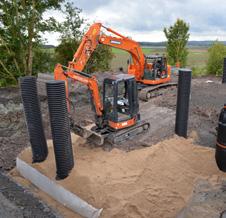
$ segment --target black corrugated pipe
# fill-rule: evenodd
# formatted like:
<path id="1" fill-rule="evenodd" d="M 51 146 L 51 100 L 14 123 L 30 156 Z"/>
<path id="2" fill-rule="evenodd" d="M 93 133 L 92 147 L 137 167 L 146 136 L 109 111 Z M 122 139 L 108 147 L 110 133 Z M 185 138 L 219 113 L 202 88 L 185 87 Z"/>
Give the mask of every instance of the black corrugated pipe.
<path id="1" fill-rule="evenodd" d="M 226 58 L 224 58 L 223 69 L 222 82 L 222 83 L 226 83 Z"/>
<path id="2" fill-rule="evenodd" d="M 189 69 L 180 69 L 179 72 L 178 86 L 177 99 L 176 118 L 175 129 L 175 133 L 178 135 L 186 138 L 187 136 L 188 117 L 189 113 L 190 90 L 191 88 L 191 79 L 192 71 Z"/>
<path id="3" fill-rule="evenodd" d="M 74 165 L 74 162 L 72 146 L 70 130 L 70 126 L 66 100 L 65 81 L 51 81 L 46 83 L 48 102 L 50 119 L 52 135 L 55 155 L 57 173 L 56 179 L 62 179 L 66 178 L 69 174 Z"/>
<path id="4" fill-rule="evenodd" d="M 221 171 L 226 172 L 226 103 L 221 111 L 219 118 L 217 133 L 217 139 L 215 155 L 216 162 L 218 167 Z"/>
<path id="5" fill-rule="evenodd" d="M 48 150 L 42 122 L 41 112 L 40 108 L 40 104 L 37 92 L 36 78 L 32 76 L 26 76 L 19 79 L 20 82 L 21 94 L 25 115 L 27 127 L 28 129 L 29 137 L 32 150 L 33 159 L 33 163 L 37 162 L 41 162 L 45 160 L 48 154 Z"/>

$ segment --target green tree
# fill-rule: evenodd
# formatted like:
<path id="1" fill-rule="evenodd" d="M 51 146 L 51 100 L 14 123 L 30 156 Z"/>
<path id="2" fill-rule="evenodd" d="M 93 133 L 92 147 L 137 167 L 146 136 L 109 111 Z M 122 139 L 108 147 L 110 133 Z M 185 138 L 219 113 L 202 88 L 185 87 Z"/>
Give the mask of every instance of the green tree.
<path id="1" fill-rule="evenodd" d="M 181 19 L 177 19 L 177 20 L 174 25 L 169 27 L 170 28 L 164 28 L 164 32 L 167 39 L 167 53 L 169 61 L 170 64 L 174 65 L 179 62 L 181 67 L 186 65 L 186 63 L 188 53 L 188 51 L 186 47 L 190 34 L 188 33 L 189 31 L 189 25 L 186 23 Z"/>
<path id="2" fill-rule="evenodd" d="M 226 58 L 226 48 L 223 43 L 216 41 L 216 42 L 212 44 L 212 45 L 208 50 L 207 70 L 207 72 L 210 74 L 221 75 L 223 71 L 223 60 L 225 56 Z"/>
<path id="3" fill-rule="evenodd" d="M 71 61 L 75 52 L 79 46 L 83 35 L 84 31 L 81 30 L 84 25 L 86 27 L 82 29 L 87 31 L 88 25 L 85 25 L 85 21 L 81 15 L 81 10 L 73 5 L 73 3 L 69 3 L 67 2 L 62 12 L 66 15 L 65 21 L 60 24 L 58 28 L 62 30 L 61 41 L 59 45 L 55 50 L 56 62 L 60 63 L 66 66 L 70 60 Z M 98 45 L 97 49 L 93 52 L 85 67 L 84 71 L 90 73 L 90 72 L 99 71 L 110 70 L 110 63 L 113 57 L 112 51 L 110 47 L 103 45 Z"/>
<path id="4" fill-rule="evenodd" d="M 56 21 L 52 16 L 47 20 L 43 20 L 43 14 L 49 10 L 54 9 L 60 9 L 61 3 L 65 0 L 53 0 L 49 1 L 45 0 L 32 0 L 28 1 L 24 0 L 1 0 L 0 3 L 0 70 L 1 74 L 0 81 L 0 85 L 12 84 L 16 84 L 19 76 L 27 75 L 31 75 L 37 72 L 41 64 L 36 64 L 35 70 L 33 66 L 34 58 L 34 52 L 39 54 L 39 58 L 44 57 L 44 55 L 40 55 L 42 51 L 40 50 L 42 42 L 41 38 L 41 34 L 47 31 L 51 31 L 55 30 L 56 26 Z M 37 63 L 38 59 L 35 60 Z"/>

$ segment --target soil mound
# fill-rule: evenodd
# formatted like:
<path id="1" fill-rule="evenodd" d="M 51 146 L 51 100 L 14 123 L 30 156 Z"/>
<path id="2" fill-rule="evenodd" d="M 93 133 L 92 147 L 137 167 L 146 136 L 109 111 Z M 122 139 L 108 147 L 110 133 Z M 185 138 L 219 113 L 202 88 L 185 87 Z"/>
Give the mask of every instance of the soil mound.
<path id="1" fill-rule="evenodd" d="M 62 181 L 56 181 L 76 194 L 80 197 L 96 207 L 104 209 L 101 217 L 149 217 L 158 218 L 156 217 L 169 218 L 176 217 L 189 201 L 191 197 L 196 184 L 201 178 L 213 184 L 224 180 L 226 176 L 217 169 L 214 157 L 214 149 L 194 145 L 191 141 L 176 137 L 146 148 L 129 152 L 114 149 L 110 152 L 106 152 L 99 148 L 92 149 L 79 137 L 73 135 L 74 147 L 74 154 L 76 159 L 76 163 L 75 167 L 68 178 Z M 48 159 L 44 163 L 38 164 L 33 164 L 33 166 L 49 177 L 55 179 L 55 165 L 52 147 L 50 144 L 49 149 L 50 150 Z M 30 149 L 26 149 L 20 156 L 20 158 L 31 164 L 31 153 Z M 67 208 L 62 210 L 65 217 L 73 217 L 71 212 L 67 212 Z"/>

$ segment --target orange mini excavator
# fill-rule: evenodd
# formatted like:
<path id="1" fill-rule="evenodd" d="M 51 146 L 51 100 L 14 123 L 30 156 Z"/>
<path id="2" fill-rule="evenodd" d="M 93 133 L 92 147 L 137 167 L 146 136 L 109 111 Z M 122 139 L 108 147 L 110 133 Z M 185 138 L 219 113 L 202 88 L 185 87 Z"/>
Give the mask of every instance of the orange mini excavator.
<path id="1" fill-rule="evenodd" d="M 114 75 L 108 78 L 105 78 L 103 84 L 103 101 L 101 99 L 98 87 L 98 83 L 95 77 L 75 69 L 72 63 L 67 67 L 57 64 L 54 71 L 55 80 L 64 80 L 66 85 L 66 92 L 67 98 L 69 97 L 68 88 L 68 78 L 81 83 L 87 86 L 91 94 L 91 101 L 95 114 L 95 123 L 84 122 L 86 125 L 76 124 L 71 118 L 71 129 L 77 134 L 101 146 L 106 141 L 115 144 L 132 138 L 137 135 L 148 131 L 150 124 L 140 119 L 138 97 L 136 80 L 133 75 L 124 74 Z"/>
<path id="2" fill-rule="evenodd" d="M 128 65 L 128 75 L 134 75 L 135 79 L 138 83 L 139 97 L 143 100 L 147 100 L 152 97 L 153 93 L 161 88 L 164 88 L 168 86 L 173 86 L 177 83 L 170 83 L 171 79 L 171 69 L 169 65 L 167 65 L 167 61 L 165 57 L 161 55 L 157 55 L 145 56 L 139 44 L 135 41 L 129 38 L 122 35 L 111 29 L 104 26 L 100 23 L 94 23 L 90 27 L 86 33 L 83 37 L 81 43 L 78 48 L 74 55 L 73 60 L 69 63 L 69 67 L 78 71 L 82 71 L 93 52 L 99 44 L 102 44 L 124 50 L 130 53 L 132 60 Z M 101 30 L 103 28 L 110 33 L 114 36 L 104 34 Z"/>

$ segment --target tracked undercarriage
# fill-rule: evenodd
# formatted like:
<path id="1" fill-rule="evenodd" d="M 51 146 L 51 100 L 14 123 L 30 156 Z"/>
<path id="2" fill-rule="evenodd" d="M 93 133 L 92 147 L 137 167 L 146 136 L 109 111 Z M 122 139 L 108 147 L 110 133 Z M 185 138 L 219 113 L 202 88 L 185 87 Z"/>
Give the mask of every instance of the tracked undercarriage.
<path id="1" fill-rule="evenodd" d="M 150 123 L 143 121 L 138 121 L 134 126 L 117 131 L 114 130 L 107 127 L 102 129 L 97 129 L 96 124 L 91 121 L 87 121 L 77 124 L 72 121 L 71 122 L 71 130 L 76 134 L 97 145 L 102 145 L 106 142 L 107 143 L 114 144 L 118 144 L 124 141 L 132 139 L 136 136 L 142 134 L 147 133 L 150 128 Z"/>
<path id="2" fill-rule="evenodd" d="M 177 86 L 177 82 L 170 82 L 168 83 L 167 83 L 151 86 L 141 84 L 140 83 L 138 87 L 139 93 L 139 99 L 143 101 L 147 101 L 152 98 L 156 97 L 163 94 L 164 93 L 166 89 Z"/>

